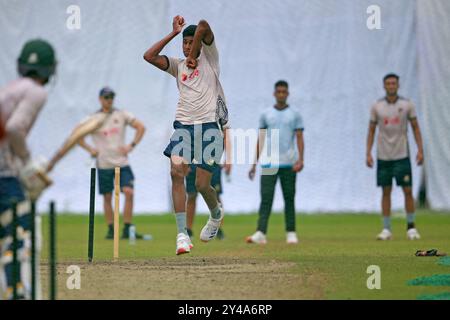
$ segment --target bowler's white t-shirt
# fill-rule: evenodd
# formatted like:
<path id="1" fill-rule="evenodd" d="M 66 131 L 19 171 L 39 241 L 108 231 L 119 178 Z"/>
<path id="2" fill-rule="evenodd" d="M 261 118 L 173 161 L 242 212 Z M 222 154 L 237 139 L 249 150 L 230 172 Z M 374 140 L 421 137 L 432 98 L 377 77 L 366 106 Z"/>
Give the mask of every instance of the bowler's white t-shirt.
<path id="1" fill-rule="evenodd" d="M 189 125 L 214 122 L 218 120 L 216 115 L 219 103 L 225 103 L 225 97 L 219 79 L 220 72 L 218 51 L 214 40 L 210 45 L 203 43 L 200 55 L 198 59 L 198 65 L 196 69 L 189 69 L 186 65 L 186 59 L 168 58 L 169 65 L 166 71 L 177 79 L 177 84 L 179 91 L 179 99 L 175 119 L 185 125 Z"/>

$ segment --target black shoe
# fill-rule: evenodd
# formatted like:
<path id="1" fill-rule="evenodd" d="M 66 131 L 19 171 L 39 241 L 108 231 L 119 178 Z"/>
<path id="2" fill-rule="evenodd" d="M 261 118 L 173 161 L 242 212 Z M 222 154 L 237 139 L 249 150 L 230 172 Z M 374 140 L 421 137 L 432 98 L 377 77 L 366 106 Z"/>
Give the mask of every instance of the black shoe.
<path id="1" fill-rule="evenodd" d="M 112 240 L 110 239 L 114 239 L 114 230 L 112 226 L 110 226 L 109 228 L 108 226 L 108 231 L 106 236 L 105 239 Z"/>
<path id="2" fill-rule="evenodd" d="M 186 229 L 189 237 L 192 238 L 193 234 L 193 233 L 192 229 L 187 229 L 189 228 Z"/>
<path id="3" fill-rule="evenodd" d="M 131 225 L 126 225 L 123 230 L 122 235 L 122 239 L 129 239 L 129 229 Z M 143 235 L 139 234 L 140 233 L 135 232 L 135 238 L 138 239 L 143 239 Z"/>
<path id="4" fill-rule="evenodd" d="M 217 236 L 216 236 L 218 240 L 223 240 L 225 239 L 225 235 L 222 229 L 223 228 L 219 228 L 218 233 L 217 231 Z"/>

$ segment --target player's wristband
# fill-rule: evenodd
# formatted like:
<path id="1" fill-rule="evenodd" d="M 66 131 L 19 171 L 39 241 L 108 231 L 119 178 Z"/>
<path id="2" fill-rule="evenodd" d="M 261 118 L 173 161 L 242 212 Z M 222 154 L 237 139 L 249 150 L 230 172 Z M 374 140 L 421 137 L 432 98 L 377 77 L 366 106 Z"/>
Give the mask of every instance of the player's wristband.
<path id="1" fill-rule="evenodd" d="M 135 147 L 137 144 L 138 143 L 132 142 L 131 144 L 132 148 L 136 148 Z"/>

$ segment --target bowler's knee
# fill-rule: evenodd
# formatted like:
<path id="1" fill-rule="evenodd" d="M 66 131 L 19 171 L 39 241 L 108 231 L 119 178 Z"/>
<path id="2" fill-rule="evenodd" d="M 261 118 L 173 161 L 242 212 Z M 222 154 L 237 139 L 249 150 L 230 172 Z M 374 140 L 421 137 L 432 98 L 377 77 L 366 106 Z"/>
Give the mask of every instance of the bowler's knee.
<path id="1" fill-rule="evenodd" d="M 198 192 L 203 193 L 201 194 L 206 193 L 212 190 L 212 188 L 208 182 L 209 181 L 203 181 L 199 179 L 197 180 L 196 181 L 195 186 Z"/>

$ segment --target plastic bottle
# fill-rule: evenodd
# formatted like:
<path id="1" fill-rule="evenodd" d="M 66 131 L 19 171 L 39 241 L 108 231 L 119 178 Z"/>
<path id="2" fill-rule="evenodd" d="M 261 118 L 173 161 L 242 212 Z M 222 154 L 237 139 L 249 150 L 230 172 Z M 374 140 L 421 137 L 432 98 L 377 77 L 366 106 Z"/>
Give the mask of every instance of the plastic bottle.
<path id="1" fill-rule="evenodd" d="M 131 225 L 129 228 L 129 243 L 133 245 L 136 243 L 136 229 L 134 225 Z"/>

